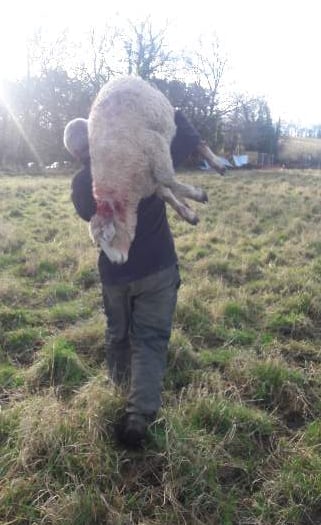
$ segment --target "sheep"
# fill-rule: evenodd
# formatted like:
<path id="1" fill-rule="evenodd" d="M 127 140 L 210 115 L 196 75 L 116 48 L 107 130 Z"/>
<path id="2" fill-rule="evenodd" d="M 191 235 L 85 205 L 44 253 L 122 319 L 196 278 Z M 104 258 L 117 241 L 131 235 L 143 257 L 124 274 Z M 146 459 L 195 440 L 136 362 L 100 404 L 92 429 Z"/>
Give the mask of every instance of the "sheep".
<path id="1" fill-rule="evenodd" d="M 129 249 L 134 238 L 137 220 L 137 208 L 141 199 L 156 193 L 167 202 L 188 222 L 193 225 L 198 222 L 197 216 L 184 202 L 184 197 L 201 202 L 207 202 L 207 194 L 201 189 L 176 181 L 170 153 L 170 146 L 175 133 L 174 110 L 165 96 L 159 91 L 140 78 L 124 77 L 107 83 L 99 92 L 93 104 L 88 119 L 75 119 L 67 125 L 64 135 L 65 146 L 74 157 L 84 161 L 90 155 L 94 197 L 97 205 L 96 213 L 90 222 L 90 233 L 92 238 L 103 250 L 111 261 L 120 264 L 127 262 Z"/>

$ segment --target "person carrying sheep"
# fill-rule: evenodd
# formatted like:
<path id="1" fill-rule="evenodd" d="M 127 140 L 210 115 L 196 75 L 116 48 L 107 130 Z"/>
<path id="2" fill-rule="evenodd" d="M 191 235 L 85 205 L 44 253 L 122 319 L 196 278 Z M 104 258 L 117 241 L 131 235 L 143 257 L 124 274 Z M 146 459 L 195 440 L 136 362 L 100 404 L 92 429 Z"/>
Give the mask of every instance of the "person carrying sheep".
<path id="1" fill-rule="evenodd" d="M 155 194 L 150 197 L 142 199 L 138 208 L 138 217 L 135 237 L 130 250 L 127 262 L 121 265 L 111 263 L 103 251 L 99 253 L 98 265 L 102 288 L 104 309 L 107 318 L 106 341 L 106 355 L 110 376 L 117 385 L 129 385 L 126 412 L 118 429 L 118 439 L 127 446 L 134 447 L 140 446 L 145 438 L 148 425 L 154 421 L 161 405 L 162 383 L 166 368 L 167 351 L 180 281 L 178 262 L 173 239 L 167 219 L 164 201 Z M 83 163 L 83 168 L 73 177 L 71 196 L 75 208 L 79 216 L 89 222 L 97 210 L 92 190 L 92 181 L 88 148 L 82 147 L 78 157 Z M 176 168 L 203 143 L 200 135 L 180 111 L 175 111 L 176 134 L 171 144 L 171 154 L 174 168 Z"/>

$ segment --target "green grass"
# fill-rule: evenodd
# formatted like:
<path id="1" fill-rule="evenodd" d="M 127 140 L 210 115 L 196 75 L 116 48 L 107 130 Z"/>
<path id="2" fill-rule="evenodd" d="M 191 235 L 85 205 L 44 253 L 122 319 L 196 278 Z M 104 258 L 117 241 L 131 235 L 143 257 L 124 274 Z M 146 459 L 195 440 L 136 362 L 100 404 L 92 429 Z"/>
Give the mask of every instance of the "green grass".
<path id="1" fill-rule="evenodd" d="M 61 338 L 57 338 L 49 342 L 41 350 L 38 354 L 35 362 L 26 372 L 27 383 L 32 387 L 53 386 L 60 386 L 66 389 L 75 388 L 90 378 L 90 370 L 82 361 L 80 357 L 76 354 L 74 346 L 69 342 Z"/>
<path id="2" fill-rule="evenodd" d="M 88 225 L 77 218 L 70 202 L 70 180 L 63 176 L 1 176 L 0 273 L 0 522 L 6 525 L 236 525 L 303 525 L 320 522 L 321 495 L 321 241 L 321 173 L 317 171 L 234 171 L 225 176 L 189 174 L 179 176 L 207 189 L 209 200 L 208 206 L 193 204 L 202 219 L 195 229 L 176 217 L 170 208 L 168 212 L 180 262 L 182 280 L 169 350 L 167 372 L 164 383 L 163 407 L 155 424 L 150 427 L 145 450 L 136 452 L 125 451 L 115 441 L 114 428 L 125 406 L 124 392 L 113 388 L 106 375 L 104 341 L 105 324 L 97 265 L 97 253 L 88 236 Z"/>

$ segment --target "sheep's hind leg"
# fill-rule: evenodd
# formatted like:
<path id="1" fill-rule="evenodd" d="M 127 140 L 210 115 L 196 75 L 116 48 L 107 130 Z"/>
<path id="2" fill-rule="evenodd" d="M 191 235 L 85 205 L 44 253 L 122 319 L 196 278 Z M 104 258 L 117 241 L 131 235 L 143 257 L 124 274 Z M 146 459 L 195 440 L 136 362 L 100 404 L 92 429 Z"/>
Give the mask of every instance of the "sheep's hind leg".
<path id="1" fill-rule="evenodd" d="M 150 155 L 154 162 L 153 177 L 160 185 L 168 187 L 177 197 L 187 198 L 204 203 L 208 201 L 207 193 L 203 189 L 179 182 L 175 179 L 175 175 L 168 145 L 163 137 L 155 133 L 153 135 L 153 141 L 151 141 L 151 135 L 149 135 L 147 143 L 152 144 L 153 147 Z"/>
<path id="2" fill-rule="evenodd" d="M 155 168 L 154 175 L 155 178 L 159 184 L 168 188 L 178 197 L 183 198 L 187 198 L 203 203 L 208 202 L 208 197 L 206 192 L 201 188 L 196 187 L 192 185 L 179 182 L 175 179 L 175 174 L 173 168 L 169 169 L 164 166 Z"/>
<path id="3" fill-rule="evenodd" d="M 206 192 L 201 188 L 195 187 L 191 185 L 179 182 L 174 179 L 163 177 L 161 183 L 165 186 L 171 189 L 173 193 L 179 197 L 192 199 L 198 202 L 204 203 L 208 202 L 208 197 Z"/>
<path id="4" fill-rule="evenodd" d="M 192 225 L 196 225 L 199 221 L 197 216 L 192 209 L 187 206 L 187 205 L 176 198 L 176 197 L 170 189 L 162 186 L 157 190 L 157 195 L 173 207 L 174 210 L 185 220 Z"/>

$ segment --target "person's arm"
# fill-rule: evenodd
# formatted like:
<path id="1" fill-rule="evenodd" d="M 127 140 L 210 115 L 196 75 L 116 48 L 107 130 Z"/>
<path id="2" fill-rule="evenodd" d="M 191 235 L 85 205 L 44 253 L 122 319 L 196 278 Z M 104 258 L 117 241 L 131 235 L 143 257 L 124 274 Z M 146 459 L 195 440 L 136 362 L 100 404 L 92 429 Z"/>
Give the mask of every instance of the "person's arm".
<path id="1" fill-rule="evenodd" d="M 78 215 L 84 220 L 89 222 L 92 217 L 96 212 L 96 205 L 93 194 L 92 189 L 92 179 L 89 162 L 87 165 L 83 167 L 80 171 L 76 173 L 72 180 L 71 185 L 71 199 Z"/>
<path id="2" fill-rule="evenodd" d="M 175 113 L 176 134 L 172 142 L 171 147 L 171 152 L 173 163 L 174 168 L 179 167 L 190 155 L 196 151 L 198 146 L 201 142 L 201 137 L 198 131 L 194 127 L 187 119 L 181 111 L 177 110 Z"/>
<path id="3" fill-rule="evenodd" d="M 171 152 L 173 163 L 175 169 L 186 160 L 189 156 L 195 152 L 199 153 L 204 158 L 208 161 L 210 165 L 222 175 L 225 173 L 226 168 L 219 158 L 211 151 L 206 142 L 201 137 L 199 133 L 187 119 L 181 111 L 177 110 L 175 113 L 175 122 L 177 127 L 176 134 L 171 145 Z"/>

